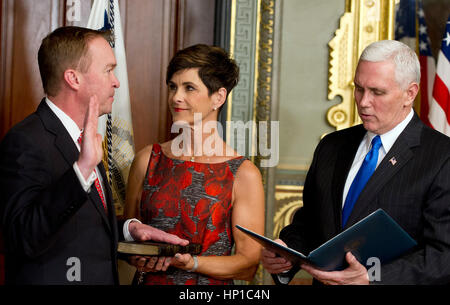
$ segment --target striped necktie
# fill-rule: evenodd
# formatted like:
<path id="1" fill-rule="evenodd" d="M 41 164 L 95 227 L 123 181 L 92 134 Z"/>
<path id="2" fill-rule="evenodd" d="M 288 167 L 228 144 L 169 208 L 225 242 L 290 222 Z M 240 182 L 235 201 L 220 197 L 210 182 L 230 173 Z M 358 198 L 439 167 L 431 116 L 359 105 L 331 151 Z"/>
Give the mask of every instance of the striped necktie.
<path id="1" fill-rule="evenodd" d="M 101 200 L 103 207 L 106 213 L 108 213 L 108 211 L 105 199 L 100 183 L 96 169 L 94 169 L 97 178 L 95 179 L 94 184 Z M 82 136 L 83 138 L 83 132 L 82 132 L 79 137 L 77 141 L 81 148 Z"/>

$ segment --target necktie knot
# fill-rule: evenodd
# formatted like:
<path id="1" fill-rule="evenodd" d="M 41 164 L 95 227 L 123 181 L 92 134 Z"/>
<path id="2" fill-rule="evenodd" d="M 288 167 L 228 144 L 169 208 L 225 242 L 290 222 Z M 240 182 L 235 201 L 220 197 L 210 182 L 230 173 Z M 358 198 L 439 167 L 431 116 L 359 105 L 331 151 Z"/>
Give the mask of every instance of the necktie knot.
<path id="1" fill-rule="evenodd" d="M 374 137 L 371 142 L 371 148 L 369 152 L 367 154 L 365 158 L 365 162 L 373 162 L 375 155 L 376 155 L 375 165 L 378 159 L 378 152 L 380 148 L 382 145 L 381 139 L 379 135 L 378 135 Z"/>
<path id="2" fill-rule="evenodd" d="M 371 145 L 372 143 L 372 149 L 379 150 L 379 148 L 380 148 L 382 144 L 381 139 L 379 135 L 375 136 L 372 140 Z"/>
<path id="3" fill-rule="evenodd" d="M 80 146 L 82 141 L 83 135 L 83 130 L 82 130 L 77 140 L 77 141 Z"/>

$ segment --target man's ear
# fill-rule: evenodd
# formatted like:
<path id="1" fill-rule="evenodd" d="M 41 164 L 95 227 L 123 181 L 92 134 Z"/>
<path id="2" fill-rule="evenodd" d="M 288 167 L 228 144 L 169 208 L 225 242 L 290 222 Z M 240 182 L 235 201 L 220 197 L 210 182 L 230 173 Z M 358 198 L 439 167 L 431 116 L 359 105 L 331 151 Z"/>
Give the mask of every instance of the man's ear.
<path id="1" fill-rule="evenodd" d="M 68 69 L 64 71 L 64 80 L 68 86 L 75 90 L 78 90 L 80 86 L 80 80 L 79 75 L 77 71 L 72 69 Z"/>
<path id="2" fill-rule="evenodd" d="M 218 91 L 214 93 L 215 98 L 213 100 L 213 108 L 217 109 L 219 108 L 225 103 L 227 95 L 227 90 L 223 87 L 218 90 Z"/>
<path id="3" fill-rule="evenodd" d="M 407 89 L 405 90 L 406 98 L 405 106 L 412 106 L 414 102 L 414 100 L 417 95 L 419 90 L 419 86 L 417 83 L 413 82 L 412 83 L 408 85 Z"/>

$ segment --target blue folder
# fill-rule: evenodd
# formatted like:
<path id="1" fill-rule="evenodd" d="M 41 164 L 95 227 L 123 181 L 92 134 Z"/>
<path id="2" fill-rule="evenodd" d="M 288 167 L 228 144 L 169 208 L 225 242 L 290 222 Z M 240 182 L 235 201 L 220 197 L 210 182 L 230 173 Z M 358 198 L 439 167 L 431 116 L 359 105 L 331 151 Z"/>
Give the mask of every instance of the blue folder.
<path id="1" fill-rule="evenodd" d="M 295 265 L 306 263 L 313 265 L 319 269 L 326 271 L 340 270 L 345 269 L 348 265 L 345 259 L 346 253 L 350 251 L 358 260 L 361 264 L 366 265 L 368 259 L 372 257 L 378 258 L 382 264 L 390 261 L 400 256 L 418 244 L 387 214 L 381 208 L 374 212 L 347 229 L 326 242 L 311 252 L 307 256 L 293 249 L 281 245 L 268 238 L 247 229 L 241 226 L 235 225 L 238 229 L 245 233 L 258 242 L 267 249 L 289 260 Z"/>

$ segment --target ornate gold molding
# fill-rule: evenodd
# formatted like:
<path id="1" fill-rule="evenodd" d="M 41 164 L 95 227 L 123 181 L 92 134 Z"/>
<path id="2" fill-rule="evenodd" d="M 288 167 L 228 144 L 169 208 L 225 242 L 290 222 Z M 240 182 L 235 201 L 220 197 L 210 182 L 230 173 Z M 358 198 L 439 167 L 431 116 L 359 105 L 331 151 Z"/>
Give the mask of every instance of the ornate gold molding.
<path id="1" fill-rule="evenodd" d="M 238 85 L 228 96 L 227 121 L 251 121 L 256 123 L 263 122 L 271 122 L 271 100 L 272 88 L 274 25 L 276 0 L 231 0 L 230 55 L 237 60 L 241 70 L 240 81 Z M 250 159 L 260 169 L 265 193 L 268 194 L 268 169 L 260 166 L 261 160 L 260 152 L 258 150 L 260 136 L 254 127 L 248 140 L 251 144 Z M 263 269 L 260 267 L 252 283 L 263 284 Z M 227 125 L 227 143 L 233 146 L 230 140 L 230 130 Z M 270 144 L 270 124 L 268 124 L 267 135 L 267 140 Z M 244 147 L 248 147 L 247 141 Z"/>
<path id="2" fill-rule="evenodd" d="M 330 108 L 327 113 L 327 121 L 338 130 L 352 126 L 361 123 L 354 101 L 353 92 L 354 86 L 353 81 L 353 77 L 360 54 L 366 46 L 375 41 L 387 39 L 393 39 L 394 35 L 395 9 L 395 4 L 400 0 L 346 0 L 346 11 L 340 19 L 340 27 L 335 31 L 335 36 L 329 43 L 330 51 L 328 99 L 333 99 L 338 95 L 342 97 L 342 102 Z"/>
<path id="3" fill-rule="evenodd" d="M 281 185 L 277 185 L 276 188 L 275 197 L 277 206 L 281 206 L 280 207 L 275 214 L 273 219 L 274 223 L 273 234 L 273 238 L 278 238 L 281 229 L 291 223 L 293 215 L 303 204 L 302 197 L 303 199 L 303 186 Z"/>
<path id="4" fill-rule="evenodd" d="M 236 0 L 231 1 L 230 33 L 230 53 L 231 57 L 234 57 L 235 42 L 236 20 Z M 232 90 L 229 94 L 227 101 L 227 114 L 226 119 L 227 121 L 231 121 L 232 117 L 232 106 L 233 96 L 233 92 Z M 228 143 L 230 142 L 229 137 L 229 130 L 227 130 L 227 137 L 226 142 Z"/>

